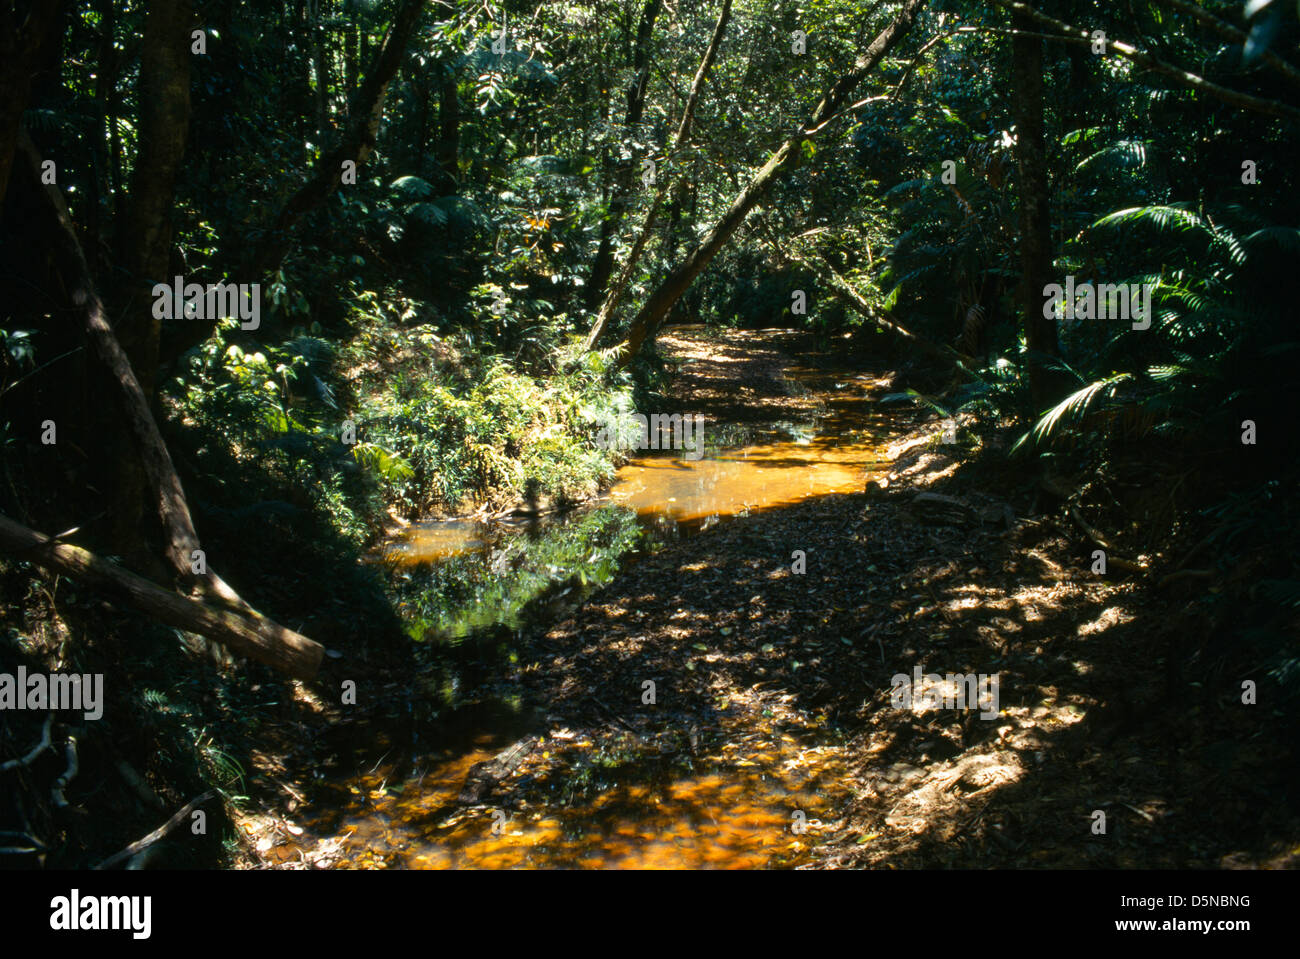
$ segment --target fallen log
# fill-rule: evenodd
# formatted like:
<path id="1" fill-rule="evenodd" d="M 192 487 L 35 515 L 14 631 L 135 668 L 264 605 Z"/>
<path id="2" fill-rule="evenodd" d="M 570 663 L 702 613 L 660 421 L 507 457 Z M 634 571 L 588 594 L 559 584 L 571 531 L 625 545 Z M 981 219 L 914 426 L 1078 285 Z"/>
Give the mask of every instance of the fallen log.
<path id="1" fill-rule="evenodd" d="M 170 591 L 83 548 L 57 541 L 0 515 L 0 549 L 12 552 L 48 570 L 59 572 L 102 589 L 169 625 L 202 635 L 222 644 L 234 653 L 265 664 L 296 678 L 309 679 L 315 676 L 324 652 L 321 645 L 252 611 L 235 611 L 213 607 Z"/>

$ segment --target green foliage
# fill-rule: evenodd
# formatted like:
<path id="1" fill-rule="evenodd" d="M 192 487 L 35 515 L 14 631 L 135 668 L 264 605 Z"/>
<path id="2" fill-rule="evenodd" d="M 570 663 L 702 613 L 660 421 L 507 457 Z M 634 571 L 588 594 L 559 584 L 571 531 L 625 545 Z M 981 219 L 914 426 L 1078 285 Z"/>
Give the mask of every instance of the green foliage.
<path id="1" fill-rule="evenodd" d="M 368 395 L 361 410 L 362 433 L 400 459 L 404 466 L 387 477 L 389 495 L 413 516 L 437 507 L 456 511 L 467 497 L 486 498 L 519 495 L 531 481 L 551 497 L 574 498 L 592 491 L 596 483 L 611 476 L 609 453 L 594 446 L 595 425 L 624 393 L 609 392 L 598 360 L 582 363 L 544 379 L 521 373 L 506 359 L 488 357 L 466 369 L 417 381 L 404 381 L 394 391 Z"/>
<path id="2" fill-rule="evenodd" d="M 340 351 L 319 337 L 300 335 L 278 349 L 239 344 L 243 335 L 234 321 L 223 322 L 214 336 L 189 354 L 187 374 L 174 384 L 179 416 L 215 438 L 204 457 L 218 473 L 241 463 L 260 469 L 269 495 L 306 497 L 342 536 L 360 544 L 374 538 L 389 507 L 417 517 L 433 510 L 456 511 L 472 500 L 510 500 L 532 484 L 549 496 L 570 500 L 590 493 L 612 474 L 611 453 L 595 446 L 596 425 L 631 396 L 626 387 L 610 389 L 607 366 L 598 354 L 583 356 L 567 343 L 557 358 L 563 369 L 544 377 L 522 373 L 507 359 L 459 351 L 426 326 L 407 327 L 379 313 L 357 312 L 358 336 Z M 356 407 L 350 415 L 337 398 L 345 383 Z M 356 444 L 342 443 L 344 421 L 355 424 Z"/>
<path id="3" fill-rule="evenodd" d="M 1044 446 L 1057 437 L 1072 424 L 1080 423 L 1091 408 L 1099 402 L 1114 397 L 1120 385 L 1132 379 L 1129 374 L 1118 374 L 1091 383 L 1067 397 L 1045 414 L 1030 432 L 1021 437 L 1012 449 L 1013 454 L 1031 439 L 1036 445 Z"/>
<path id="4" fill-rule="evenodd" d="M 359 544 L 368 540 L 374 533 L 356 514 L 376 511 L 378 503 L 366 497 L 374 489 L 341 476 L 347 451 L 341 442 L 341 414 L 335 401 L 330 366 L 333 350 L 325 340 L 301 335 L 279 348 L 239 344 L 243 336 L 236 320 L 222 321 L 214 335 L 188 354 L 185 371 L 170 387 L 180 420 L 198 428 L 210 440 L 196 455 L 215 477 L 235 471 L 259 473 L 260 494 L 296 500 L 322 510 L 334 527 Z M 378 454 L 355 458 L 377 474 L 395 467 Z M 344 493 L 344 485 L 352 485 L 351 495 Z"/>
<path id="5" fill-rule="evenodd" d="M 1256 323 L 1257 311 L 1280 313 L 1290 308 L 1281 286 L 1262 292 L 1253 281 L 1260 276 L 1286 274 L 1300 267 L 1300 245 L 1292 228 L 1260 227 L 1243 236 L 1231 223 L 1242 218 L 1240 209 L 1229 207 L 1210 215 L 1173 204 L 1124 209 L 1100 218 L 1071 245 L 1086 258 L 1104 256 L 1103 247 L 1116 234 L 1146 238 L 1151 246 L 1128 255 L 1161 265 L 1161 272 L 1130 276 L 1123 282 L 1152 285 L 1151 329 L 1138 332 L 1106 321 L 1082 320 L 1062 331 L 1064 345 L 1075 353 L 1072 374 L 1085 385 L 1046 413 L 1016 447 L 1043 446 L 1083 427 L 1087 413 L 1128 411 L 1155 426 L 1179 426 L 1189 429 L 1222 419 L 1244 399 L 1256 397 L 1271 405 L 1295 391 L 1285 365 L 1260 359 L 1285 355 L 1300 345 L 1286 326 Z M 1079 328 L 1090 322 L 1097 331 L 1110 327 L 1106 335 L 1085 336 Z M 1111 425 L 1135 422 L 1132 416 L 1104 418 Z"/>

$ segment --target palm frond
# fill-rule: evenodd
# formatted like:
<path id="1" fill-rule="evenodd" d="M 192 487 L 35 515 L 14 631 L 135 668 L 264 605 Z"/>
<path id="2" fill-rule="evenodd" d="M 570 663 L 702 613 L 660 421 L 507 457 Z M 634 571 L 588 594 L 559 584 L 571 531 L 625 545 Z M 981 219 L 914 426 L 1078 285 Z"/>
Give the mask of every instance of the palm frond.
<path id="1" fill-rule="evenodd" d="M 1100 398 L 1113 396 L 1118 384 L 1134 379 L 1131 374 L 1121 373 L 1091 383 L 1067 397 L 1041 417 L 1035 426 L 1019 438 L 1010 451 L 1015 454 L 1032 439 L 1033 445 L 1038 446 L 1054 439 L 1062 426 L 1078 422 Z"/>
<path id="2" fill-rule="evenodd" d="M 1078 163 L 1074 172 L 1080 174 L 1092 168 L 1104 170 L 1122 170 L 1139 169 L 1146 166 L 1148 142 L 1122 140 L 1093 153 Z"/>

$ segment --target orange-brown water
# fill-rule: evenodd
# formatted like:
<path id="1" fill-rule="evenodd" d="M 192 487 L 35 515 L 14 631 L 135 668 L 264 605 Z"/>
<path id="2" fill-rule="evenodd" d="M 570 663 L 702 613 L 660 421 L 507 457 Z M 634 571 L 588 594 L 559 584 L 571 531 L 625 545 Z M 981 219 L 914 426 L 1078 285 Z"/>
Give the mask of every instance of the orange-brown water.
<path id="1" fill-rule="evenodd" d="M 713 520 L 793 504 L 813 496 L 861 491 L 867 473 L 878 466 L 878 445 L 885 426 L 864 398 L 866 380 L 839 381 L 808 371 L 795 371 L 794 381 L 816 388 L 829 413 L 810 424 L 782 424 L 758 431 L 762 441 L 719 449 L 711 437 L 715 424 L 705 424 L 704 435 L 708 453 L 696 461 L 671 453 L 652 453 L 631 458 L 617 472 L 613 485 L 596 503 L 624 505 L 645 519 L 664 518 L 680 523 L 706 526 Z M 462 519 L 415 524 L 385 548 L 385 559 L 403 565 L 416 565 L 488 546 L 492 538 L 491 524 Z"/>
<path id="2" fill-rule="evenodd" d="M 687 762 L 663 757 L 651 744 L 627 744 L 620 755 L 595 757 L 591 731 L 550 730 L 525 762 L 482 807 L 461 807 L 455 803 L 472 765 L 490 759 L 512 739 L 512 733 L 486 734 L 466 747 L 416 759 L 406 766 L 368 764 L 340 789 L 340 801 L 311 824 L 310 835 L 344 841 L 343 865 L 353 868 L 743 868 L 797 864 L 849 794 L 839 748 L 827 744 L 818 717 L 767 708 L 719 734 L 718 741 Z M 743 428 L 741 444 L 724 445 L 705 431 L 706 457 L 692 461 L 667 452 L 636 457 L 625 464 L 601 503 L 624 505 L 644 520 L 700 530 L 723 518 L 796 503 L 810 497 L 861 490 L 866 475 L 877 466 L 877 446 L 886 429 L 865 401 L 865 381 L 844 382 L 805 373 L 800 378 L 822 398 L 826 415 L 811 423 Z M 387 558 L 406 568 L 489 547 L 511 527 L 466 520 L 415 525 L 386 549 Z"/>
<path id="3" fill-rule="evenodd" d="M 664 515 L 680 522 L 733 515 L 796 503 L 811 496 L 861 491 L 865 472 L 876 462 L 871 444 L 842 444 L 825 437 L 802 443 L 786 441 L 752 445 L 695 462 L 663 457 L 633 459 L 620 469 L 608 500 L 634 509 L 638 514 Z"/>
<path id="4" fill-rule="evenodd" d="M 349 784 L 343 812 L 313 825 L 312 833 L 344 837 L 343 862 L 349 868 L 750 868 L 797 863 L 825 829 L 843 795 L 843 767 L 837 747 L 804 746 L 790 733 L 730 742 L 697 763 L 706 769 L 671 776 L 616 775 L 577 798 L 561 798 L 566 782 L 580 774 L 593 743 L 589 739 L 543 740 L 525 767 L 531 777 L 551 786 L 523 791 L 542 800 L 512 800 L 513 807 L 456 807 L 455 800 L 472 765 L 493 757 L 496 748 L 480 748 L 412 772 L 403 783 L 395 785 L 388 779 L 393 767 L 376 767 Z M 626 769 L 636 770 L 639 762 L 633 758 Z"/>

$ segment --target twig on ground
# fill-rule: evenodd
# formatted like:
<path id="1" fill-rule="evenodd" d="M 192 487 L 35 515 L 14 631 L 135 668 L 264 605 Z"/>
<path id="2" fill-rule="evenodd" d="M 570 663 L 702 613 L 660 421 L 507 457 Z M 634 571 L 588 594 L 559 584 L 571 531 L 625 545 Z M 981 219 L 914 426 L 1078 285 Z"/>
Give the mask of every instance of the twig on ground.
<path id="1" fill-rule="evenodd" d="M 1106 561 L 1109 566 L 1124 572 L 1140 574 L 1146 574 L 1147 568 L 1133 561 L 1112 554 L 1113 548 L 1107 540 L 1097 531 L 1086 523 L 1075 506 L 1071 505 L 1068 512 L 1078 526 L 1093 543 L 1107 552 Z"/>
<path id="2" fill-rule="evenodd" d="M 133 856 L 162 838 L 185 819 L 196 807 L 216 796 L 215 790 L 209 790 L 185 805 L 164 824 L 143 838 L 132 843 L 117 853 L 93 867 L 96 871 L 109 868 Z"/>

